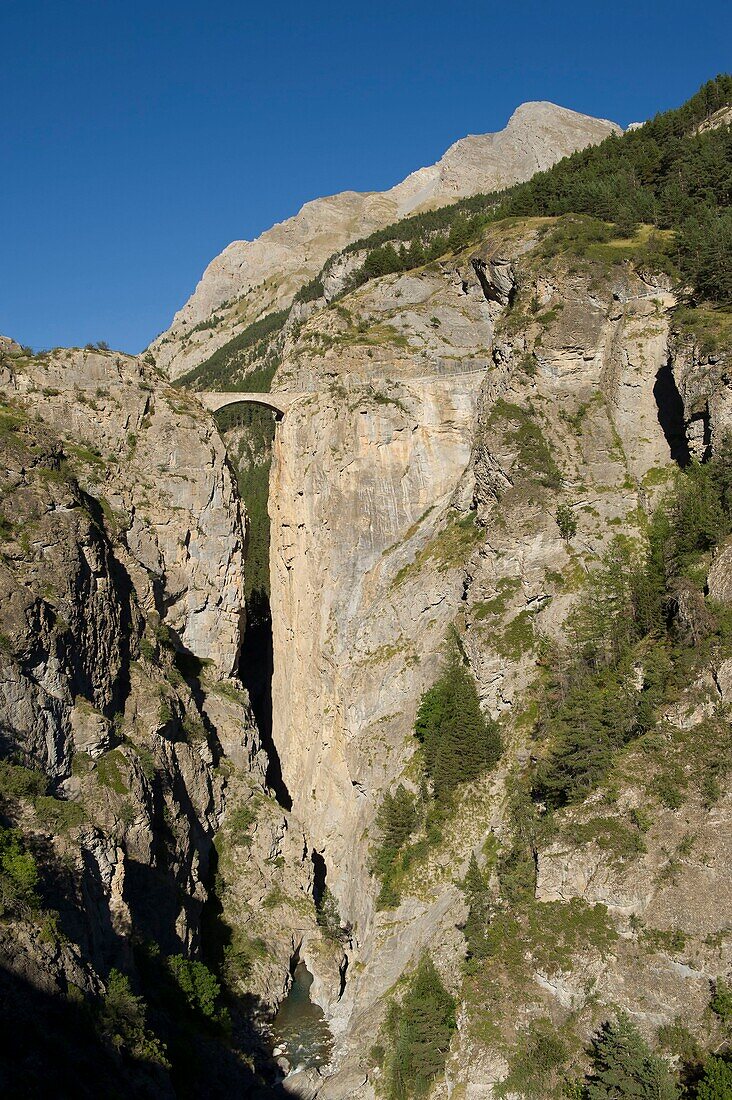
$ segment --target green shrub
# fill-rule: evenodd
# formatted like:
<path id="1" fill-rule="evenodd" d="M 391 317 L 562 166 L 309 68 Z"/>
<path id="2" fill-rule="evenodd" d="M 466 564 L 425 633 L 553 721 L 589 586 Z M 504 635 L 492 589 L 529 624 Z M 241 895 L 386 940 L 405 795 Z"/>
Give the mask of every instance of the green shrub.
<path id="1" fill-rule="evenodd" d="M 563 540 L 568 544 L 577 532 L 577 521 L 573 511 L 567 504 L 560 504 L 557 509 L 555 516 L 556 522 Z"/>
<path id="2" fill-rule="evenodd" d="M 534 615 L 530 609 L 524 609 L 511 619 L 500 634 L 493 637 L 494 645 L 498 653 L 514 661 L 520 660 L 522 656 L 528 653 L 534 648 L 535 638 L 533 623 Z"/>
<path id="3" fill-rule="evenodd" d="M 160 700 L 158 714 L 158 722 L 161 727 L 168 725 L 172 721 L 174 714 L 169 696 L 165 693 L 163 687 L 160 690 Z"/>
<path id="4" fill-rule="evenodd" d="M 252 843 L 252 838 L 250 833 L 251 827 L 255 823 L 257 815 L 256 811 L 251 802 L 247 802 L 233 810 L 227 817 L 226 823 L 231 841 L 235 846 L 250 847 Z"/>
<path id="5" fill-rule="evenodd" d="M 597 218 L 572 215 L 561 219 L 553 229 L 545 236 L 541 246 L 541 255 L 545 258 L 551 258 L 563 252 L 569 252 L 582 256 L 586 255 L 591 245 L 610 241 L 615 234 L 613 227 Z"/>
<path id="6" fill-rule="evenodd" d="M 526 1100 L 543 1100 L 554 1094 L 569 1056 L 566 1043 L 559 1037 L 550 1019 L 538 1019 L 520 1037 L 518 1048 L 510 1060 L 509 1074 L 498 1084 L 496 1096 L 519 1095 Z"/>
<path id="7" fill-rule="evenodd" d="M 79 751 L 74 753 L 72 760 L 72 774 L 76 777 L 82 777 L 87 775 L 94 769 L 94 762 L 92 757 L 87 752 Z"/>
<path id="8" fill-rule="evenodd" d="M 145 1000 L 132 992 L 128 978 L 118 970 L 111 969 L 99 1016 L 100 1031 L 117 1051 L 127 1053 L 136 1059 L 169 1067 L 164 1044 L 146 1026 Z"/>
<path id="9" fill-rule="evenodd" d="M 231 941 L 226 943 L 223 949 L 223 962 L 221 974 L 227 988 L 233 991 L 237 991 L 242 983 L 249 979 L 255 962 L 267 957 L 268 951 L 266 943 L 260 938 L 250 938 L 240 929 L 236 927 L 230 930 Z"/>
<path id="10" fill-rule="evenodd" d="M 0 797 L 14 799 L 28 799 L 32 800 L 46 792 L 48 785 L 48 778 L 41 772 L 2 760 L 0 764 Z"/>
<path id="11" fill-rule="evenodd" d="M 27 850 L 25 842 L 20 830 L 7 828 L 0 826 L 0 917 L 13 913 L 20 913 L 38 908 L 39 904 L 37 889 L 39 882 L 39 874 L 36 861 L 32 853 Z"/>
<path id="12" fill-rule="evenodd" d="M 688 1069 L 693 1069 L 700 1066 L 703 1060 L 702 1053 L 698 1041 L 682 1021 L 681 1017 L 677 1017 L 673 1022 L 659 1026 L 657 1033 L 657 1039 L 660 1047 L 674 1057 L 679 1059 L 681 1064 Z"/>
<path id="13" fill-rule="evenodd" d="M 218 1028 L 227 1028 L 229 1021 L 228 1010 L 220 1004 L 221 988 L 216 977 L 203 962 L 187 959 L 181 955 L 173 955 L 166 960 L 167 970 L 181 996 L 186 1007 L 189 1012 Z"/>
<path id="14" fill-rule="evenodd" d="M 337 900 L 330 890 L 326 887 L 317 905 L 316 914 L 317 923 L 326 938 L 336 942 L 343 941 L 348 935 L 348 930 L 344 925 L 339 910 Z"/>
<path id="15" fill-rule="evenodd" d="M 123 771 L 127 763 L 124 755 L 118 748 L 105 753 L 97 760 L 96 769 L 98 779 L 100 784 L 112 790 L 116 793 L 122 795 L 126 794 L 128 790 Z"/>
<path id="16" fill-rule="evenodd" d="M 69 828 L 79 825 L 87 819 L 87 814 L 83 807 L 77 802 L 60 799 L 49 796 L 40 796 L 35 801 L 35 810 L 39 822 L 53 833 L 59 833 Z"/>
<path id="17" fill-rule="evenodd" d="M 638 709 L 639 694 L 628 681 L 626 669 L 589 671 L 577 677 L 562 700 L 541 720 L 542 733 L 553 745 L 551 753 L 536 769 L 534 787 L 535 797 L 551 808 L 582 800 L 605 778 L 619 749 L 640 732 Z"/>
<path id="18" fill-rule="evenodd" d="M 143 773 L 146 779 L 150 782 L 154 780 L 157 769 L 157 765 L 156 760 L 152 753 L 145 746 L 139 745 L 135 745 L 135 750 Z"/>
<path id="19" fill-rule="evenodd" d="M 540 427 L 532 415 L 532 408 L 527 409 L 499 398 L 492 411 L 489 420 L 489 426 L 505 425 L 505 441 L 516 448 L 517 456 L 515 465 L 517 474 L 544 487 L 557 490 L 562 486 L 563 478 Z"/>

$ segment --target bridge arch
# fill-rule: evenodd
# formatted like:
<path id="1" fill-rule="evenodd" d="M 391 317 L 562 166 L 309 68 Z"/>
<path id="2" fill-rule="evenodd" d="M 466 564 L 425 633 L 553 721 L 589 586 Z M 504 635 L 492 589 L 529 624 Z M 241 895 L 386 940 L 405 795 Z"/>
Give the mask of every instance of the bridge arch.
<path id="1" fill-rule="evenodd" d="M 211 411 L 215 412 L 225 407 L 242 403 L 257 404 L 269 408 L 274 411 L 278 419 L 282 417 L 292 403 L 301 395 L 297 394 L 252 392 L 224 392 L 204 391 L 196 394 L 200 401 Z"/>

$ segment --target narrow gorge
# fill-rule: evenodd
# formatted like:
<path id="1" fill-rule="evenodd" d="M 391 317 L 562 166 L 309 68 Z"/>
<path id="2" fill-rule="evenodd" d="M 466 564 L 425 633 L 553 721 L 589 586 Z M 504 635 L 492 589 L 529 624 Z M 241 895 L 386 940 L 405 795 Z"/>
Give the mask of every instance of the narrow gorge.
<path id="1" fill-rule="evenodd" d="M 635 214 L 552 208 L 564 176 L 625 156 L 644 135 L 538 103 L 520 108 L 502 134 L 467 139 L 391 192 L 322 200 L 256 241 L 229 246 L 168 330 L 139 358 L 95 347 L 37 352 L 0 339 L 2 502 L 0 517 L 0 887 L 3 1095 L 46 1095 L 51 1062 L 56 1096 L 297 1096 L 307 1100 L 526 1100 L 585 1095 L 595 1036 L 626 1023 L 669 1099 L 697 1086 L 708 1058 L 726 1059 L 732 1024 L 732 785 L 732 329 L 728 300 L 689 291 L 670 229 Z M 730 144 L 727 116 L 698 133 L 703 102 L 673 125 L 695 151 Z M 717 78 L 716 99 L 730 100 L 730 78 Z M 541 209 L 533 171 L 552 196 Z"/>

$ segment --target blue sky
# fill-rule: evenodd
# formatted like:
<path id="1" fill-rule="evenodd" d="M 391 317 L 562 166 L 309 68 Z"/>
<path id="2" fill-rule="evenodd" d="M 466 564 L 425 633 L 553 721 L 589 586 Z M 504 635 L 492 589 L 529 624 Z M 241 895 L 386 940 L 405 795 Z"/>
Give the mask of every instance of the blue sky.
<path id="1" fill-rule="evenodd" d="M 381 190 L 433 160 L 457 137 L 501 128 L 518 102 L 540 98 L 627 124 L 684 101 L 703 81 L 731 67 L 732 7 L 728 2 L 565 3 L 403 2 L 276 4 L 153 0 L 0 0 L 0 331 L 37 348 L 105 340 L 120 350 L 139 351 L 164 327 L 192 290 L 207 262 L 232 239 L 252 238 L 310 198 L 348 188 Z"/>

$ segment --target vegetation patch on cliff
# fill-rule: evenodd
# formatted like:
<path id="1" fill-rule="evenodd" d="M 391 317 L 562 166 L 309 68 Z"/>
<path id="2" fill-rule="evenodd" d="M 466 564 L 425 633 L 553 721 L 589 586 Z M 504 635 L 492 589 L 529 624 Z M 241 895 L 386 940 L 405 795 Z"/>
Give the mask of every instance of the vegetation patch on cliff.
<path id="1" fill-rule="evenodd" d="M 443 1071 L 452 1035 L 456 1027 L 455 1001 L 447 991 L 430 957 L 426 954 L 420 961 L 400 1002 L 392 1004 L 387 1014 L 385 1030 L 389 1048 L 384 1061 L 384 1075 L 388 1100 L 418 1100 L 428 1095 L 434 1081 Z"/>
<path id="2" fill-rule="evenodd" d="M 227 391 L 241 389 L 253 392 L 267 392 L 280 360 L 279 342 L 275 339 L 280 333 L 289 315 L 289 309 L 271 313 L 255 321 L 213 353 L 210 357 L 175 381 L 176 386 L 190 386 L 198 390 Z"/>
<path id="3" fill-rule="evenodd" d="M 539 424 L 536 411 L 529 403 L 525 408 L 500 398 L 491 411 L 488 421 L 488 427 L 503 431 L 506 445 L 516 450 L 516 458 L 512 471 L 517 479 L 534 481 L 543 487 L 556 490 L 562 486 L 563 477 Z"/>
<path id="4" fill-rule="evenodd" d="M 417 554 L 414 560 L 401 568 L 393 579 L 393 585 L 398 586 L 429 563 L 434 563 L 439 571 L 444 572 L 452 566 L 463 564 L 477 544 L 484 538 L 484 530 L 477 524 L 475 512 L 460 516 L 450 513 L 446 524 Z"/>
<path id="5" fill-rule="evenodd" d="M 420 774 L 420 785 L 417 794 L 400 783 L 394 793 L 386 792 L 377 818 L 380 840 L 372 854 L 372 870 L 382 883 L 377 904 L 386 909 L 397 905 L 413 871 L 443 838 L 442 827 L 453 810 L 453 797 L 459 788 L 475 780 L 497 764 L 504 747 L 497 724 L 482 713 L 474 679 L 464 659 L 456 637 L 448 641 L 444 672 L 423 696 L 415 720 L 415 735 L 420 747 L 417 763 Z"/>

